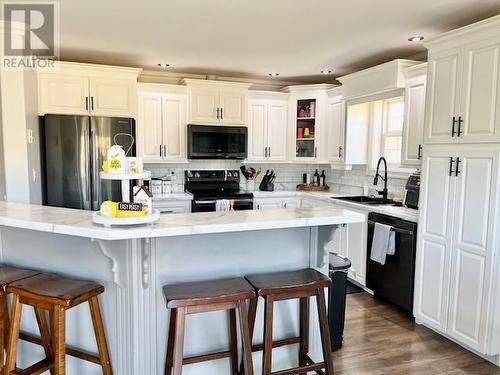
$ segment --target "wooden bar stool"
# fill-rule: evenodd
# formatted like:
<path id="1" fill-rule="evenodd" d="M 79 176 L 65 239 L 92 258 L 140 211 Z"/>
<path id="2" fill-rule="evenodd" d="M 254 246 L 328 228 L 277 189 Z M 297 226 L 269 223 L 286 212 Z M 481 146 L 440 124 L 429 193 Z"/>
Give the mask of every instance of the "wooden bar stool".
<path id="1" fill-rule="evenodd" d="M 104 375 L 111 375 L 112 371 L 100 309 L 97 295 L 104 293 L 104 287 L 93 282 L 66 278 L 58 275 L 42 273 L 10 284 L 6 291 L 13 294 L 12 319 L 8 342 L 5 375 L 18 374 L 40 374 L 48 370 L 55 375 L 65 375 L 65 355 L 68 354 L 81 359 L 95 363 L 100 365 Z M 44 347 L 46 358 L 24 370 L 20 371 L 16 369 L 17 342 L 20 337 L 20 329 L 21 313 L 23 303 L 34 307 L 40 329 L 41 337 L 40 342 L 34 339 L 34 343 L 40 344 Z M 88 302 L 92 319 L 99 355 L 92 354 L 73 348 L 66 348 L 65 339 L 65 314 L 67 310 L 84 302 Z M 49 330 L 45 314 L 45 310 L 49 311 L 51 329 Z"/>
<path id="2" fill-rule="evenodd" d="M 3 372 L 4 360 L 4 352 L 6 348 L 6 343 L 8 339 L 10 324 L 7 300 L 7 294 L 8 296 L 7 287 L 12 283 L 39 274 L 39 272 L 32 270 L 24 269 L 8 265 L 0 265 L 0 364 L 1 372 Z"/>
<path id="3" fill-rule="evenodd" d="M 254 346 L 254 351 L 263 350 L 263 375 L 277 374 L 282 375 L 305 374 L 312 370 L 319 374 L 325 374 L 321 369 L 326 369 L 326 375 L 334 375 L 332 358 L 329 326 L 325 301 L 324 288 L 328 288 L 331 283 L 330 279 L 314 269 L 303 269 L 298 271 L 258 274 L 245 277 L 255 289 L 257 296 L 263 297 L 265 301 L 264 338 L 262 346 Z M 274 302 L 300 298 L 300 336 L 285 339 L 273 342 L 273 312 Z M 320 363 L 314 363 L 308 354 L 309 350 L 309 300 L 312 295 L 316 297 L 319 316 L 320 329 L 324 361 Z M 299 367 L 272 373 L 272 349 L 276 347 L 300 343 L 298 359 Z M 251 338 L 253 335 L 257 306 L 257 297 L 250 302 L 249 314 Z"/>
<path id="4" fill-rule="evenodd" d="M 167 308 L 171 309 L 167 347 L 165 370 L 165 375 L 170 375 L 173 368 L 173 375 L 182 375 L 182 366 L 207 361 L 225 358 L 230 358 L 232 375 L 238 375 L 238 351 L 236 316 L 236 309 L 239 309 L 243 352 L 243 362 L 246 370 L 245 375 L 253 375 L 252 355 L 246 301 L 256 296 L 253 289 L 243 277 L 217 280 L 169 285 L 164 286 L 163 290 L 167 305 Z M 186 315 L 227 309 L 229 316 L 230 350 L 226 351 L 183 358 L 185 319 Z"/>

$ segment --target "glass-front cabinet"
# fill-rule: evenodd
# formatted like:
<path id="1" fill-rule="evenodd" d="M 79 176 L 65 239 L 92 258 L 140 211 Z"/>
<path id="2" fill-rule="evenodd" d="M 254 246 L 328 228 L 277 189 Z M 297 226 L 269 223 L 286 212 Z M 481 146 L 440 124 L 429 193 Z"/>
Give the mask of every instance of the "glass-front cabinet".
<path id="1" fill-rule="evenodd" d="M 296 101 L 296 112 L 295 135 L 295 158 L 317 158 L 316 129 L 316 99 L 300 99 Z"/>

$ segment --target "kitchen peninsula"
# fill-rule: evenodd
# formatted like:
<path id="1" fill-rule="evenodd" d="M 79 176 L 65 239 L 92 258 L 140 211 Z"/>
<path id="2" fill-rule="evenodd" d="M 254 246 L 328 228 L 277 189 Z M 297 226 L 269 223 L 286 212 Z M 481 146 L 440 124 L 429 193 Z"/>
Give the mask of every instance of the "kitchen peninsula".
<path id="1" fill-rule="evenodd" d="M 107 288 L 101 300 L 114 372 L 121 375 L 144 374 L 162 374 L 167 336 L 167 314 L 161 288 L 165 284 L 188 281 L 196 281 L 255 273 L 313 267 L 326 273 L 328 269 L 326 245 L 336 225 L 364 222 L 365 216 L 336 206 L 255 211 L 220 212 L 170 215 L 162 216 L 157 225 L 123 228 L 105 228 L 92 223 L 92 212 L 88 211 L 1 202 L 0 208 L 1 254 L 3 262 L 100 282 Z M 194 354 L 228 348 L 226 317 L 217 312 L 189 317 L 186 331 L 185 354 Z M 86 305 L 80 305 L 68 313 L 67 330 L 67 343 L 95 352 L 91 322 Z M 275 332 L 277 338 L 296 333 L 298 329 L 298 308 L 296 303 L 287 301 L 276 306 Z M 229 361 L 224 359 L 184 367 L 184 374 L 228 374 Z M 67 357 L 68 374 L 101 374 L 99 366 Z M 276 369 L 286 367 L 296 358 L 295 346 L 276 349 L 273 355 L 273 365 Z M 41 348 L 23 342 L 20 347 L 19 365 L 23 366 L 42 357 Z M 311 314 L 311 357 L 321 359 L 320 339 L 316 314 Z M 262 342 L 262 310 L 259 306 L 254 342 Z M 22 320 L 22 330 L 38 333 L 32 316 Z M 260 353 L 254 353 L 255 373 L 260 371 Z M 24 314 L 33 314 L 29 309 L 25 309 Z"/>

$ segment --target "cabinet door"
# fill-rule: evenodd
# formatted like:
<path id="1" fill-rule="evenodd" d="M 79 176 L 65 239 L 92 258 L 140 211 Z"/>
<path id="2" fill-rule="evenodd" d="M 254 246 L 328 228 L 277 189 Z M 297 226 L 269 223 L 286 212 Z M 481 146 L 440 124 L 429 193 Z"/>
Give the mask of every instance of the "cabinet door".
<path id="1" fill-rule="evenodd" d="M 234 90 L 230 90 L 220 89 L 219 96 L 219 106 L 221 111 L 220 116 L 220 123 L 226 124 L 243 125 L 245 122 L 245 113 L 246 95 L 240 91 Z"/>
<path id="2" fill-rule="evenodd" d="M 282 207 L 285 208 L 299 208 L 300 206 L 300 199 L 298 198 L 286 198 L 288 199 L 283 199 L 282 203 Z"/>
<path id="3" fill-rule="evenodd" d="M 421 77 L 421 78 L 413 80 L 407 85 L 405 92 L 405 121 L 403 135 L 403 144 L 401 164 L 405 166 L 415 166 L 421 164 L 421 155 L 423 140 L 425 105 L 425 77 Z"/>
<path id="4" fill-rule="evenodd" d="M 486 328 L 487 311 L 489 303 L 488 299 L 491 288 L 490 280 L 495 249 L 495 218 L 497 214 L 495 204 L 498 191 L 498 174 L 499 147 L 476 149 L 469 148 L 460 151 L 459 175 L 457 178 L 455 200 L 456 204 L 452 257 L 449 320 L 448 331 L 451 336 L 480 352 L 485 353 L 486 337 L 487 333 Z"/>
<path id="5" fill-rule="evenodd" d="M 218 89 L 210 87 L 204 88 L 194 87 L 190 89 L 190 122 L 197 124 L 218 124 L 220 120 L 217 115 L 217 110 L 219 107 L 219 100 Z"/>
<path id="6" fill-rule="evenodd" d="M 286 161 L 286 149 L 287 141 L 286 143 L 287 123 L 287 104 L 282 102 L 271 102 L 268 107 L 267 126 L 267 136 L 268 156 L 268 160 L 277 161 Z"/>
<path id="7" fill-rule="evenodd" d="M 344 160 L 344 150 L 345 110 L 345 101 L 333 101 L 328 104 L 327 122 L 326 126 L 327 130 L 327 137 L 326 141 L 327 151 L 327 160 L 333 162 L 340 162 Z"/>
<path id="8" fill-rule="evenodd" d="M 265 160 L 267 156 L 266 148 L 267 146 L 267 127 L 268 105 L 265 101 L 259 100 L 249 100 L 249 107 L 248 121 L 249 133 L 249 142 L 248 140 L 249 148 L 248 159 L 254 161 Z"/>
<path id="9" fill-rule="evenodd" d="M 137 139 L 137 155 L 143 158 L 144 162 L 151 161 L 162 161 L 162 98 L 161 94 L 149 93 L 141 93 L 139 96 L 139 112 L 136 131 Z"/>
<path id="10" fill-rule="evenodd" d="M 464 72 L 462 82 L 461 108 L 460 115 L 464 121 L 461 127 L 463 133 L 457 140 L 462 143 L 493 142 L 500 142 L 500 78 L 499 74 L 500 66 L 499 56 L 500 52 L 500 37 L 471 44 L 464 48 Z"/>
<path id="11" fill-rule="evenodd" d="M 346 249 L 346 255 L 351 262 L 351 267 L 348 272 L 348 276 L 363 286 L 366 286 L 366 269 L 367 247 L 367 223 L 366 221 L 362 223 L 350 224 L 346 225 L 345 234 L 343 238 L 342 246 Z M 366 212 L 356 211 L 366 215 Z"/>
<path id="12" fill-rule="evenodd" d="M 453 117 L 459 116 L 461 71 L 462 67 L 462 48 L 456 48 L 442 53 L 434 54 L 429 57 L 428 69 L 427 92 L 426 98 L 427 102 L 425 121 L 425 134 L 424 138 L 426 144 L 437 143 L 452 143 L 457 138 L 452 138 L 452 131 Z"/>
<path id="13" fill-rule="evenodd" d="M 447 321 L 450 268 L 451 239 L 453 224 L 453 208 L 455 184 L 456 178 L 450 175 L 450 157 L 454 156 L 454 147 L 427 146 L 422 167 L 420 209 L 419 232 L 417 248 L 415 275 L 415 287 L 414 314 L 417 319 L 424 322 L 439 331 L 446 332 Z"/>
<path id="14" fill-rule="evenodd" d="M 257 199 L 259 200 L 254 200 L 254 207 L 259 210 L 270 209 L 282 208 L 282 200 L 280 199 Z"/>
<path id="15" fill-rule="evenodd" d="M 172 95 L 167 95 L 162 97 L 162 105 L 163 143 L 164 147 L 163 152 L 163 160 L 174 161 L 186 159 L 186 131 L 185 108 L 185 98 L 181 96 Z"/>
<path id="16" fill-rule="evenodd" d="M 90 77 L 90 84 L 91 106 L 91 114 L 94 116 L 132 117 L 136 117 L 135 101 L 136 96 L 135 85 L 136 83 L 130 80 L 124 80 L 96 77 Z"/>
<path id="17" fill-rule="evenodd" d="M 39 98 L 40 108 L 39 115 L 53 114 L 89 115 L 89 82 L 87 78 L 82 76 L 62 74 L 44 73 L 40 73 L 39 82 Z"/>

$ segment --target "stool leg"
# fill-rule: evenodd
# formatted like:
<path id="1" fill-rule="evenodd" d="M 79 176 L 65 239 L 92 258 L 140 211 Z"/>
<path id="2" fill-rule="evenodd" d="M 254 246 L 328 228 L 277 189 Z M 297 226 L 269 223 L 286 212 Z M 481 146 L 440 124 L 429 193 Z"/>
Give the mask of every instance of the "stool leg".
<path id="1" fill-rule="evenodd" d="M 169 329 L 168 333 L 167 350 L 166 357 L 164 375 L 170 375 L 172 371 L 173 364 L 174 346 L 175 343 L 176 325 L 177 309 L 173 308 L 175 309 L 171 309 L 170 314 Z"/>
<path id="2" fill-rule="evenodd" d="M 7 349 L 7 355 L 5 369 L 5 373 L 9 374 L 16 369 L 17 344 L 19 339 L 20 327 L 22 308 L 18 295 L 13 295 L 12 314 L 12 320 L 10 328 Z"/>
<path id="3" fill-rule="evenodd" d="M 100 309 L 99 302 L 97 296 L 93 296 L 89 301 L 89 305 L 95 334 L 96 338 L 103 375 L 113 375 L 109 354 L 105 332 Z"/>
<path id="4" fill-rule="evenodd" d="M 249 330 L 250 344 L 252 344 L 253 340 L 253 336 L 255 325 L 256 316 L 257 308 L 258 298 L 251 298 L 249 302 L 248 317 L 249 326 Z M 240 369 L 240 373 L 243 374 L 245 373 L 244 361 L 244 357 L 243 357 L 241 362 Z"/>
<path id="5" fill-rule="evenodd" d="M 231 356 L 231 375 L 238 375 L 238 347 L 237 336 L 236 313 L 236 309 L 233 308 L 228 310 L 229 320 L 230 346 Z"/>
<path id="6" fill-rule="evenodd" d="M 51 343 L 51 339 L 45 312 L 42 308 L 34 307 L 35 314 L 38 325 L 45 354 L 47 359 L 53 360 L 54 356 Z M 51 367 L 50 371 L 51 375 L 54 375 L 54 371 Z"/>
<path id="7" fill-rule="evenodd" d="M 51 315 L 52 333 L 52 343 L 54 354 L 54 367 L 55 375 L 65 375 L 65 312 L 64 308 L 58 305 L 54 305 L 52 309 Z"/>
<path id="8" fill-rule="evenodd" d="M 265 299 L 264 325 L 264 342 L 263 361 L 263 365 L 262 367 L 263 371 L 263 375 L 271 375 L 272 369 L 272 355 L 273 333 L 273 309 L 274 301 L 272 296 L 266 296 Z"/>
<path id="9" fill-rule="evenodd" d="M 309 351 L 309 297 L 300 298 L 300 336 L 299 361 L 299 366 L 303 366 L 307 365 L 305 358 Z M 306 375 L 304 372 L 300 375 Z"/>
<path id="10" fill-rule="evenodd" d="M 5 351 L 8 340 L 9 317 L 7 307 L 6 294 L 1 292 L 0 297 L 0 369 L 4 370 L 3 369 L 5 362 Z"/>
<path id="11" fill-rule="evenodd" d="M 242 357 L 244 373 L 246 375 L 253 375 L 252 348 L 251 342 L 252 338 L 250 331 L 248 314 L 247 312 L 246 301 L 240 300 L 238 303 L 238 307 L 240 314 L 240 318 L 241 332 L 243 347 L 243 359 Z"/>
<path id="12" fill-rule="evenodd" d="M 326 371 L 326 375 L 334 375 L 334 370 L 333 366 L 332 353 L 329 328 L 328 319 L 325 300 L 324 289 L 317 289 L 316 300 L 317 298 L 317 306 L 319 317 L 320 329 L 324 359 L 325 363 Z"/>
<path id="13" fill-rule="evenodd" d="M 173 374 L 174 375 L 182 375 L 183 355 L 184 342 L 185 320 L 185 307 L 181 307 L 177 309 L 176 327 L 175 331 L 174 348 Z"/>

